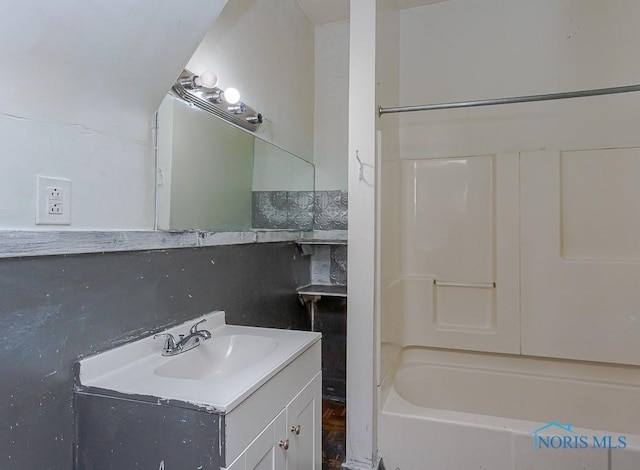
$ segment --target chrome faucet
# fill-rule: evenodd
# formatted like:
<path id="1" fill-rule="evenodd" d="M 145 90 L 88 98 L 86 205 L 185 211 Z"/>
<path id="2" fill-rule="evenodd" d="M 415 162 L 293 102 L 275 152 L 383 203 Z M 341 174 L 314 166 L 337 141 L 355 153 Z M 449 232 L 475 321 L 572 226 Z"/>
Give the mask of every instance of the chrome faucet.
<path id="1" fill-rule="evenodd" d="M 206 321 L 206 319 L 203 319 L 195 324 L 190 328 L 189 335 L 179 335 L 179 339 L 177 342 L 175 337 L 168 333 L 163 333 L 154 335 L 154 338 L 163 337 L 167 337 L 162 353 L 163 356 L 173 356 L 190 350 L 200 345 L 200 342 L 211 338 L 211 333 L 207 330 L 199 330 L 197 326 Z"/>

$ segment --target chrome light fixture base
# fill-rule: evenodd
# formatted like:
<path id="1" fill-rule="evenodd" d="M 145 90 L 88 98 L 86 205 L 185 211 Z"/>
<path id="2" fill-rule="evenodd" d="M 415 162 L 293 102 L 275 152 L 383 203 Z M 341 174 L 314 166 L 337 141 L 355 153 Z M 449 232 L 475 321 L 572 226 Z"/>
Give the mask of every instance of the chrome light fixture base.
<path id="1" fill-rule="evenodd" d="M 262 115 L 242 102 L 231 104 L 224 100 L 224 91 L 218 87 L 207 88 L 197 85 L 195 79 L 197 76 L 188 70 L 184 70 L 173 85 L 172 89 L 175 94 L 187 102 L 199 108 L 249 131 L 254 132 L 257 130 L 262 122 Z"/>

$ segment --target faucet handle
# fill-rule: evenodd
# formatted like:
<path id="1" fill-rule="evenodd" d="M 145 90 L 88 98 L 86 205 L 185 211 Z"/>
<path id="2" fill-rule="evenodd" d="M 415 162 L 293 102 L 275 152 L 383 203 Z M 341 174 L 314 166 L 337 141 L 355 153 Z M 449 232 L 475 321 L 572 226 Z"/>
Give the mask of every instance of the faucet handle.
<path id="1" fill-rule="evenodd" d="M 165 336 L 167 337 L 164 348 L 165 350 L 169 350 L 176 349 L 177 347 L 177 343 L 173 335 L 166 333 L 162 333 L 154 335 L 154 339 L 157 338 Z"/>
<path id="2" fill-rule="evenodd" d="M 199 330 L 198 329 L 198 325 L 200 325 L 202 323 L 208 321 L 205 319 L 203 319 L 193 325 L 190 330 L 190 334 L 192 335 L 196 334 Z"/>

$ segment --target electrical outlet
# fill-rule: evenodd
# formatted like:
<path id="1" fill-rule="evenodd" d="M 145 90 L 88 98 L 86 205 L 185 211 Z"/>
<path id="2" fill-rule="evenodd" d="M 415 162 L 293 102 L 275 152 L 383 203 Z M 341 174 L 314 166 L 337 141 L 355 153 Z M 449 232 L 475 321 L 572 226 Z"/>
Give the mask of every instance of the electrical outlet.
<path id="1" fill-rule="evenodd" d="M 49 200 L 47 204 L 48 204 L 48 209 L 47 213 L 51 215 L 64 215 L 63 206 L 63 204 L 61 200 L 59 201 L 55 201 Z"/>
<path id="2" fill-rule="evenodd" d="M 62 199 L 62 191 L 61 187 L 57 186 L 52 186 L 47 188 L 47 197 L 50 199 Z"/>
<path id="3" fill-rule="evenodd" d="M 36 224 L 41 225 L 70 225 L 71 221 L 70 212 L 70 200 L 71 180 L 63 178 L 48 177 L 36 175 Z"/>
<path id="4" fill-rule="evenodd" d="M 48 215 L 64 216 L 63 198 L 64 192 L 61 186 L 51 186 L 46 188 L 47 210 Z"/>

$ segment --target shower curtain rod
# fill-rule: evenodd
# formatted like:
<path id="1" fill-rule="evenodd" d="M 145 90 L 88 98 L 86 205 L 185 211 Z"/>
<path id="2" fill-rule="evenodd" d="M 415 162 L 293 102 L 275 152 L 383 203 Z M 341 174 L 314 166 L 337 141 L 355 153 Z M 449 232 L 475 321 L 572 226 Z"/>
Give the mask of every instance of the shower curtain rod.
<path id="1" fill-rule="evenodd" d="M 472 101 L 453 102 L 422 105 L 380 108 L 379 106 L 378 112 L 379 116 L 386 114 L 397 113 L 446 109 L 462 108 L 487 106 L 531 102 L 557 100 L 594 96 L 635 92 L 640 91 L 640 84 L 634 85 L 609 88 L 605 88 L 559 93 L 534 95 Z"/>

